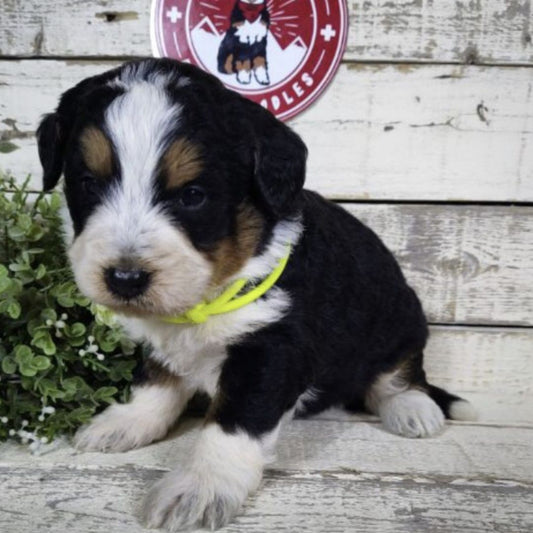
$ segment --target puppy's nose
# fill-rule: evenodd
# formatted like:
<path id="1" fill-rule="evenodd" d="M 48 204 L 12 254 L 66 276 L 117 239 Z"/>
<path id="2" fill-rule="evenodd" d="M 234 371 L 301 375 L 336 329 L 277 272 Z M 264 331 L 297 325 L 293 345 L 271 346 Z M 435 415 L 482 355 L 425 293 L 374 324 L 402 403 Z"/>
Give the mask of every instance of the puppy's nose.
<path id="1" fill-rule="evenodd" d="M 112 267 L 105 270 L 105 281 L 110 291 L 117 296 L 128 299 L 136 297 L 142 294 L 147 288 L 150 276 L 148 272 L 140 269 L 128 269 Z"/>

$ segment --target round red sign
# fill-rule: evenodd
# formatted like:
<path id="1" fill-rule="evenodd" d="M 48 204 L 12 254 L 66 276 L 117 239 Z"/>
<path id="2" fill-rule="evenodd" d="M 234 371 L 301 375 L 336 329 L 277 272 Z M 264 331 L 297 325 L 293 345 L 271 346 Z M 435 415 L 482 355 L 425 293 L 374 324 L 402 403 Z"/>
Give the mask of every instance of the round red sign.
<path id="1" fill-rule="evenodd" d="M 329 84 L 337 70 L 345 48 L 348 22 L 346 0 L 152 0 L 152 44 L 155 56 L 171 57 L 195 64 L 217 76 L 226 86 L 259 103 L 274 113 L 278 118 L 287 119 L 296 115 L 313 103 Z"/>

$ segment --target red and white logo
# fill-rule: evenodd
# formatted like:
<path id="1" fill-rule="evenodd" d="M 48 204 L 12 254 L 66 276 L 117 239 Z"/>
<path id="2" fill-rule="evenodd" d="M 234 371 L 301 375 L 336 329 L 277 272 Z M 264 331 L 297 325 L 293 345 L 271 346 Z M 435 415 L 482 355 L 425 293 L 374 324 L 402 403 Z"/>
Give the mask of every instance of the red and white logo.
<path id="1" fill-rule="evenodd" d="M 192 63 L 217 76 L 226 86 L 259 103 L 274 113 L 278 118 L 288 119 L 301 112 L 314 102 L 329 84 L 337 70 L 345 48 L 348 22 L 346 0 L 152 0 L 152 44 L 155 55 L 170 57 Z"/>

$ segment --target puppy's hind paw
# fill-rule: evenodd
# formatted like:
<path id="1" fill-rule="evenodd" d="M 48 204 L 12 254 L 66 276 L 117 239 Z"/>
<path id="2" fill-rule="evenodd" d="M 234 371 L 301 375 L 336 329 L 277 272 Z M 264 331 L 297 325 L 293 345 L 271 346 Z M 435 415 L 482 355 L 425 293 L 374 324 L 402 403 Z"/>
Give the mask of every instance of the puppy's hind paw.
<path id="1" fill-rule="evenodd" d="M 381 400 L 379 407 L 379 414 L 386 429 L 396 434 L 412 438 L 428 437 L 434 435 L 442 430 L 445 421 L 443 413 L 436 403 L 424 392 L 416 390 L 408 390 Z"/>

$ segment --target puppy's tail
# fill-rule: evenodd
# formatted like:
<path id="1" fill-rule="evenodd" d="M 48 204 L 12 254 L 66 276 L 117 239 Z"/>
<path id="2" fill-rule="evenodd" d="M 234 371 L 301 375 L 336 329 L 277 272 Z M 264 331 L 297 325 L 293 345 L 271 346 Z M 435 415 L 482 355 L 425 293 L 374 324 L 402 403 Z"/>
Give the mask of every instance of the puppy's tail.
<path id="1" fill-rule="evenodd" d="M 477 419 L 478 415 L 476 410 L 471 403 L 438 387 L 428 384 L 427 387 L 427 393 L 438 405 L 448 419 L 463 421 L 472 421 Z"/>

